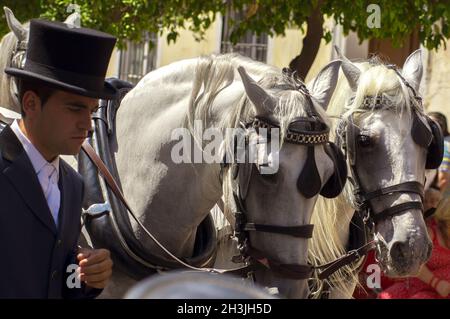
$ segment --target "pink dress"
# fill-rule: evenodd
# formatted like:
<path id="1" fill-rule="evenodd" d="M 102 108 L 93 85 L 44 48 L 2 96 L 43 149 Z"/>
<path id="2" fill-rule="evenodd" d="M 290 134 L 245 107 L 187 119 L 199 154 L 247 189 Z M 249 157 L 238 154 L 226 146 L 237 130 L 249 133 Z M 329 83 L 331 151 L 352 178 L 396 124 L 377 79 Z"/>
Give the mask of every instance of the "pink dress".
<path id="1" fill-rule="evenodd" d="M 378 298 L 383 299 L 444 299 L 429 285 L 417 278 L 411 277 L 395 283 L 385 290 L 378 294 Z M 436 277 L 450 281 L 450 249 L 442 246 L 439 243 L 436 230 L 437 226 L 436 222 L 432 219 L 431 227 L 433 234 L 433 247 L 432 254 L 426 265 L 433 273 Z M 450 299 L 448 295 L 446 299 Z"/>

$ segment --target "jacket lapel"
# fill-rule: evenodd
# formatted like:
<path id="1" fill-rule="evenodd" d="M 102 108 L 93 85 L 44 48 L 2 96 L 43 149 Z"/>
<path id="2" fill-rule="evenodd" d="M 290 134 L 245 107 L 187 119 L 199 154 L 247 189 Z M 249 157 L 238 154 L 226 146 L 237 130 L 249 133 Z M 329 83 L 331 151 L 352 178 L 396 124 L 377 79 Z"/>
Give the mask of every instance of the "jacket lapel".
<path id="1" fill-rule="evenodd" d="M 69 199 L 71 198 L 70 193 L 74 191 L 73 189 L 73 185 L 70 181 L 66 168 L 62 165 L 62 160 L 60 160 L 59 170 L 60 172 L 59 177 L 59 181 L 58 185 L 61 193 L 60 207 L 59 214 L 59 232 L 63 234 L 67 232 L 63 231 L 68 227 L 70 223 L 70 219 L 68 215 L 68 211 L 71 207 L 71 203 L 69 203 Z"/>
<path id="2" fill-rule="evenodd" d="M 20 195 L 25 203 L 35 215 L 50 231 L 56 235 L 57 231 L 56 226 L 45 198 L 40 184 L 31 162 L 21 144 L 9 126 L 6 126 L 0 135 L 0 146 L 1 144 L 3 158 L 12 163 L 3 169 L 3 173 L 8 179 Z"/>

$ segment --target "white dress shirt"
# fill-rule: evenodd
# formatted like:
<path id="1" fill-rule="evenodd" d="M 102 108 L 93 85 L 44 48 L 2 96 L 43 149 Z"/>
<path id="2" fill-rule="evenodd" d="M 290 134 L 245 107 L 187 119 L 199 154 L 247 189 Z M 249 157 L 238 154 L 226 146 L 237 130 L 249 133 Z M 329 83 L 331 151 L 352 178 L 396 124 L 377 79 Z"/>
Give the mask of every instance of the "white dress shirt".
<path id="1" fill-rule="evenodd" d="M 36 148 L 29 140 L 21 130 L 18 124 L 18 120 L 15 120 L 11 126 L 11 128 L 21 143 L 31 162 L 36 173 L 48 205 L 56 225 L 58 225 L 58 217 L 60 206 L 60 191 L 58 186 L 59 176 L 59 157 L 58 157 L 50 163 L 46 160 Z"/>

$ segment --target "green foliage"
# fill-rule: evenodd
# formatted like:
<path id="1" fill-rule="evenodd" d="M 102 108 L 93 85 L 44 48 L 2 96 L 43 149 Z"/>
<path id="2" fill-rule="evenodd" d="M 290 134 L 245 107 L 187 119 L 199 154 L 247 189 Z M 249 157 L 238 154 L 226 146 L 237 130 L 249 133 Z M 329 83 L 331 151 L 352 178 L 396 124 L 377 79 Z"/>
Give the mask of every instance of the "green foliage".
<path id="1" fill-rule="evenodd" d="M 385 0 L 372 0 L 366 1 L 344 0 L 330 0 L 323 3 L 322 12 L 330 16 L 333 15 L 336 21 L 342 24 L 345 35 L 350 31 L 356 31 L 360 40 L 375 38 L 381 39 L 386 38 L 391 38 L 395 46 L 399 46 L 403 40 L 407 37 L 415 30 L 419 30 L 419 37 L 422 44 L 429 49 L 438 49 L 450 36 L 449 24 L 450 20 L 450 0 L 441 1 L 429 0 L 403 0 L 399 1 Z M 378 5 L 380 9 L 381 28 L 369 28 L 367 25 L 367 18 L 373 11 L 367 12 L 367 6 L 372 3 Z"/>
<path id="2" fill-rule="evenodd" d="M 179 30 L 184 28 L 194 32 L 198 40 L 202 39 L 207 29 L 215 21 L 215 13 L 224 13 L 230 8 L 239 12 L 244 20 L 230 22 L 232 29 L 230 39 L 234 44 L 249 30 L 258 34 L 283 35 L 287 28 L 294 27 L 304 30 L 305 24 L 313 9 L 319 4 L 323 15 L 332 17 L 343 26 L 344 32 L 355 31 L 361 40 L 375 38 L 391 38 L 397 46 L 414 30 L 418 29 L 421 42 L 429 49 L 440 47 L 450 35 L 450 0 L 441 1 L 431 0 L 312 0 L 162 0 L 158 1 L 154 0 L 1 0 L 1 4 L 11 8 L 21 22 L 39 16 L 54 20 L 64 20 L 69 13 L 66 8 L 72 3 L 79 4 L 82 17 L 82 25 L 98 29 L 118 36 L 120 46 L 124 45 L 124 40 L 141 41 L 144 31 L 159 34 L 167 30 L 167 41 L 177 41 Z M 377 4 L 380 8 L 380 28 L 369 28 L 367 21 L 372 12 L 367 10 L 368 4 Z M 0 37 L 9 31 L 3 18 L 0 22 Z M 324 38 L 327 42 L 331 40 L 330 30 L 325 30 Z"/>

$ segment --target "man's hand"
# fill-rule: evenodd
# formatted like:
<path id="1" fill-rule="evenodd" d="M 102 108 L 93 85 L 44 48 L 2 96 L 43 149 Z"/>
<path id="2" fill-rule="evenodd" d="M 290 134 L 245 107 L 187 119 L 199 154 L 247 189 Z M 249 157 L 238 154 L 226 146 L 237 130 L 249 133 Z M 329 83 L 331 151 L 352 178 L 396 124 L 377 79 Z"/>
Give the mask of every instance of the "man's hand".
<path id="1" fill-rule="evenodd" d="M 93 288 L 104 289 L 112 273 L 112 269 L 113 263 L 111 259 L 109 250 L 103 249 L 95 249 L 79 248 L 77 257 L 79 266 L 80 280 L 84 282 L 88 286 Z"/>

